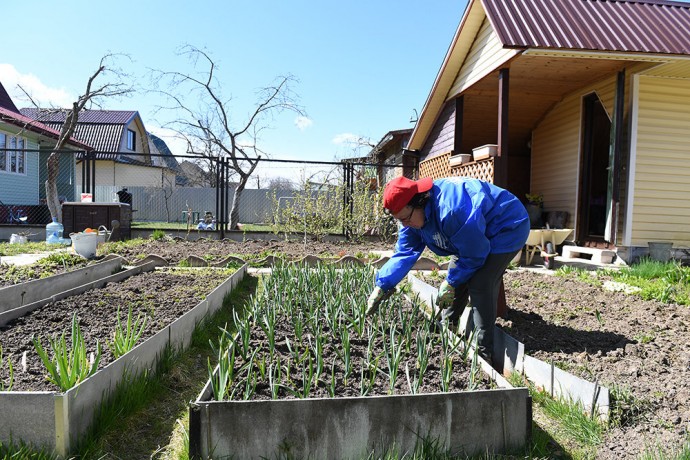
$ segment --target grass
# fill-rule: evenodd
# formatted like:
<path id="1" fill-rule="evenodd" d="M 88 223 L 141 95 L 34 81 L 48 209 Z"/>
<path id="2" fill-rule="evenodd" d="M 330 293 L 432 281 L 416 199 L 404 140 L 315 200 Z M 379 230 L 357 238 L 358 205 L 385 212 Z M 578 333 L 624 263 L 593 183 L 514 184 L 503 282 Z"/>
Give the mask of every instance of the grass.
<path id="1" fill-rule="evenodd" d="M 165 222 L 143 221 L 134 221 L 130 224 L 132 228 L 141 229 L 149 229 L 154 230 L 158 229 L 163 230 L 187 231 L 188 227 L 186 222 Z M 270 225 L 262 224 L 241 224 L 241 227 L 240 231 L 247 232 L 253 231 L 272 232 L 272 228 Z M 199 231 L 196 224 L 194 224 L 188 229 L 195 232 Z"/>
<path id="2" fill-rule="evenodd" d="M 666 303 L 676 303 L 682 305 L 690 305 L 690 267 L 684 267 L 678 261 L 662 262 L 654 261 L 648 258 L 642 258 L 639 263 L 624 267 L 619 270 L 608 270 L 603 273 L 617 281 L 640 288 L 639 296 L 646 300 L 655 300 Z"/>
<path id="3" fill-rule="evenodd" d="M 51 251 L 57 248 L 63 247 L 62 245 L 48 244 L 44 242 L 30 242 L 22 244 L 11 244 L 7 242 L 0 243 L 0 256 L 13 256 L 21 254 L 33 254 Z"/>

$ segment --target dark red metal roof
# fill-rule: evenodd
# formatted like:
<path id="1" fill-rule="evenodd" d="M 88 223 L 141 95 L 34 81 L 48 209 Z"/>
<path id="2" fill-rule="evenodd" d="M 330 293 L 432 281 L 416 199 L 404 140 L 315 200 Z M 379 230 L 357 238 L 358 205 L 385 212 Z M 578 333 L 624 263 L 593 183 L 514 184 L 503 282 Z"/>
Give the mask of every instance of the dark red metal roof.
<path id="1" fill-rule="evenodd" d="M 78 123 L 82 124 L 91 123 L 114 124 L 127 124 L 136 116 L 137 112 L 133 111 L 101 110 L 84 110 L 79 114 Z M 68 111 L 60 109 L 22 108 L 21 113 L 33 119 L 38 120 L 44 123 L 64 123 Z"/>
<path id="2" fill-rule="evenodd" d="M 73 137 L 79 139 L 92 146 L 96 152 L 96 160 L 117 160 L 121 141 L 123 137 L 125 127 L 139 112 L 132 111 L 85 110 L 80 113 Z M 39 120 L 49 127 L 59 130 L 66 119 L 67 111 L 35 108 L 22 108 L 21 113 L 29 117 Z"/>
<path id="3" fill-rule="evenodd" d="M 60 134 L 59 127 L 57 130 L 53 127 L 47 125 L 36 121 L 17 112 L 14 112 L 4 107 L 0 107 L 0 121 L 17 126 L 23 129 L 38 133 L 57 140 Z M 82 149 L 92 151 L 92 147 L 85 143 L 78 140 L 75 135 L 70 139 L 69 143 L 74 146 Z"/>
<path id="4" fill-rule="evenodd" d="M 690 4 L 676 1 L 652 0 L 481 0 L 490 21 L 504 46 L 512 48 L 538 48 L 619 52 L 635 52 L 661 54 L 690 54 Z"/>

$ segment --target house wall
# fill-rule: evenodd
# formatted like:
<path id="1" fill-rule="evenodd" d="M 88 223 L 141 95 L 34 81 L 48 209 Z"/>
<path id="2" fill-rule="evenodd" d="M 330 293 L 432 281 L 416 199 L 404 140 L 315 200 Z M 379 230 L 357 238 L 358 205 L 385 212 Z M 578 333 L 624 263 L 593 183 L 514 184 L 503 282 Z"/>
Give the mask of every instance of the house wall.
<path id="1" fill-rule="evenodd" d="M 428 159 L 450 152 L 454 149 L 455 123 L 455 103 L 453 99 L 445 103 L 444 107 L 432 129 L 428 138 L 421 150 L 421 159 Z"/>
<path id="2" fill-rule="evenodd" d="M 630 191 L 635 206 L 628 209 L 627 222 L 624 244 L 632 246 L 646 246 L 649 241 L 672 241 L 675 247 L 690 245 L 690 179 L 690 84 L 690 80 L 644 76 L 635 76 L 633 88 L 636 96 L 632 114 L 636 122 L 633 126 L 632 138 L 631 167 L 629 171 Z"/>
<path id="3" fill-rule="evenodd" d="M 151 187 L 163 187 L 163 176 L 167 177 L 171 184 L 175 184 L 174 174 L 163 168 L 132 165 L 117 163 L 112 161 L 98 160 L 96 163 L 96 186 L 109 186 L 128 187 L 132 186 Z M 82 173 L 81 170 L 81 163 L 77 164 L 76 185 L 81 188 Z M 169 177 L 172 173 L 172 179 Z M 99 197 L 99 201 L 103 201 Z"/>
<path id="4" fill-rule="evenodd" d="M 504 49 L 498 37 L 491 26 L 489 21 L 485 18 L 483 23 L 460 71 L 450 90 L 448 99 L 452 99 L 498 67 L 509 60 L 519 52 L 516 50 Z"/>
<path id="5" fill-rule="evenodd" d="M 582 117 L 582 98 L 593 92 L 597 94 L 609 116 L 612 117 L 617 76 L 613 75 L 607 79 L 581 89 L 568 95 L 550 110 L 534 130 L 532 136 L 532 151 L 530 193 L 542 194 L 544 198 L 544 211 L 567 211 L 569 215 L 568 227 L 574 227 L 576 221 L 575 216 L 578 192 Z"/>
<path id="6" fill-rule="evenodd" d="M 6 205 L 16 204 L 31 205 L 39 204 L 38 187 L 39 163 L 39 153 L 35 152 L 26 152 L 25 174 L 21 174 L 9 173 L 0 171 L 0 200 Z M 36 139 L 27 139 L 24 135 L 25 141 L 25 149 L 30 150 L 36 150 L 39 148 Z M 10 135 L 15 135 L 19 132 L 15 127 L 7 126 L 0 126 L 0 131 Z"/>

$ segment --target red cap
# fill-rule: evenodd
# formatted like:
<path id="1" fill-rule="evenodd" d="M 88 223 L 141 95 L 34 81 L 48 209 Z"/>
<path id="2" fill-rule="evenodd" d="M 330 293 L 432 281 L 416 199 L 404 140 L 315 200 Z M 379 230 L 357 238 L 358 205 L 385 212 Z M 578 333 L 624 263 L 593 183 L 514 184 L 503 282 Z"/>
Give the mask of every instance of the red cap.
<path id="1" fill-rule="evenodd" d="M 384 207 L 394 214 L 402 210 L 417 193 L 425 192 L 431 189 L 433 185 L 433 179 L 428 177 L 414 181 L 402 176 L 390 180 L 385 187 L 383 198 Z"/>

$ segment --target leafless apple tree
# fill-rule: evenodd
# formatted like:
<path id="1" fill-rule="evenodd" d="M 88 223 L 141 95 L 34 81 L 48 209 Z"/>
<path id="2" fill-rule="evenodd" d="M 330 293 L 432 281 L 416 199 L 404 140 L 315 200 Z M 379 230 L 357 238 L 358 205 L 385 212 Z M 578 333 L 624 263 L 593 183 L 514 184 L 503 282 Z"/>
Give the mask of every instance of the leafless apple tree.
<path id="1" fill-rule="evenodd" d="M 154 80 L 152 86 L 169 98 L 171 105 L 160 109 L 174 111 L 179 115 L 166 126 L 173 129 L 187 141 L 188 153 L 194 153 L 206 158 L 226 157 L 237 181 L 229 219 L 229 229 L 236 229 L 239 218 L 239 206 L 242 194 L 264 151 L 258 146 L 261 132 L 269 127 L 274 116 L 287 110 L 300 115 L 305 115 L 292 88 L 297 79 L 290 75 L 277 77 L 272 85 L 259 89 L 254 107 L 245 118 L 238 116 L 231 108 L 232 98 L 225 99 L 222 93 L 223 85 L 217 75 L 218 66 L 208 52 L 187 44 L 179 52 L 191 60 L 195 69 L 201 69 L 197 74 L 157 70 L 153 72 Z"/>
<path id="2" fill-rule="evenodd" d="M 101 107 L 101 103 L 108 98 L 127 95 L 133 92 L 134 88 L 127 81 L 129 75 L 116 65 L 118 60 L 125 55 L 113 54 L 106 54 L 101 59 L 99 65 L 93 74 L 88 78 L 85 90 L 72 104 L 71 108 L 57 108 L 45 109 L 46 114 L 60 111 L 65 113 L 65 121 L 61 128 L 57 143 L 47 160 L 46 201 L 52 218 L 62 222 L 62 212 L 58 194 L 57 181 L 59 170 L 59 162 L 60 154 L 73 135 L 77 126 L 79 115 L 84 108 Z M 20 86 L 20 88 L 37 108 L 40 108 L 26 89 Z M 41 121 L 40 116 L 36 121 Z"/>

